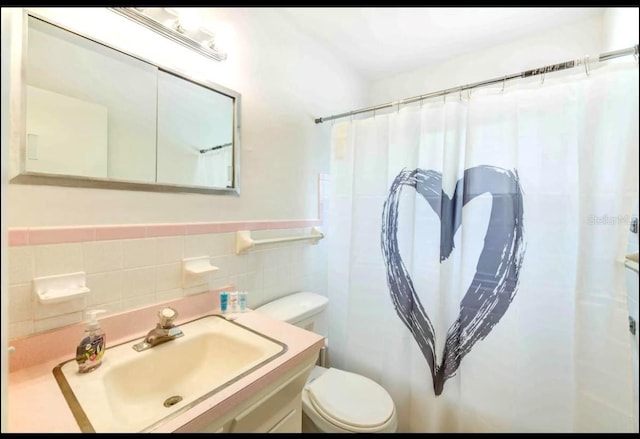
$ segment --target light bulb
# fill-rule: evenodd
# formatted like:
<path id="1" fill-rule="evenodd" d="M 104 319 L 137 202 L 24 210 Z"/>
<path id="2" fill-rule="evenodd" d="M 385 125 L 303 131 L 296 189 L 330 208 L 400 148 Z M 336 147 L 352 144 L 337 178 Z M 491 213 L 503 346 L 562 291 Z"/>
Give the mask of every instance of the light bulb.
<path id="1" fill-rule="evenodd" d="M 201 46 L 206 47 L 204 48 L 209 48 L 213 49 L 215 46 L 215 44 L 214 39 L 210 39 L 208 40 L 204 40 L 200 42 Z"/>

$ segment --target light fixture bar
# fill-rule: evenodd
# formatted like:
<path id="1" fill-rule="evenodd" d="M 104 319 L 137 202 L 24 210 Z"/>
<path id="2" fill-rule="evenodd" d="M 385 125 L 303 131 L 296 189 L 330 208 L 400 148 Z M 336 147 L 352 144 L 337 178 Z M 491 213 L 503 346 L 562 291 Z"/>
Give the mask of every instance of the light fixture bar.
<path id="1" fill-rule="evenodd" d="M 177 31 L 162 24 L 135 8 L 123 7 L 111 7 L 106 9 L 108 9 L 132 20 L 171 40 L 191 49 L 211 59 L 218 61 L 223 61 L 228 57 L 225 52 L 212 48 L 208 43 L 201 43 Z"/>

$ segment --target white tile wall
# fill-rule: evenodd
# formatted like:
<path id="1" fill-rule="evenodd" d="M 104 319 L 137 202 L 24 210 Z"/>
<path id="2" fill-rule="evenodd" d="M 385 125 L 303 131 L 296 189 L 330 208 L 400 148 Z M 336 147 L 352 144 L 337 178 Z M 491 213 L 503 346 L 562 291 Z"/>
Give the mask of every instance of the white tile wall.
<path id="1" fill-rule="evenodd" d="M 130 299 L 154 293 L 155 292 L 156 286 L 156 268 L 153 266 L 124 270 L 124 280 L 123 299 Z"/>
<path id="2" fill-rule="evenodd" d="M 33 293 L 31 284 L 21 284 L 17 285 L 13 285 L 9 287 L 10 307 L 10 317 L 13 318 L 15 322 L 33 320 L 33 308 L 32 297 Z"/>
<path id="3" fill-rule="evenodd" d="M 114 305 L 121 302 L 123 296 L 124 284 L 124 273 L 121 269 L 114 271 L 100 273 L 87 274 L 87 285 L 90 285 L 91 292 L 87 295 L 87 306 L 92 308 L 108 305 Z"/>
<path id="4" fill-rule="evenodd" d="M 326 246 L 323 239 L 314 246 L 308 241 L 297 241 L 257 246 L 240 255 L 235 255 L 235 233 L 210 234 L 59 244 L 13 247 L 9 249 L 9 335 L 10 339 L 62 326 L 86 321 L 85 311 L 91 309 L 104 309 L 111 314 L 233 284 L 237 290 L 249 291 L 248 307 L 255 308 L 269 301 L 295 291 L 308 290 L 327 295 L 327 271 Z M 33 291 L 32 281 L 34 277 L 63 274 L 78 271 L 87 272 L 87 285 L 91 290 L 85 297 L 51 305 L 41 305 Z M 182 288 L 182 258 L 209 256 L 212 264 L 220 269 L 208 275 L 200 285 Z M 295 229 L 254 231 L 253 238 L 260 239 L 281 236 L 308 235 L 309 229 Z"/>
<path id="5" fill-rule="evenodd" d="M 123 241 L 123 264 L 124 268 L 128 268 L 145 267 L 154 265 L 156 261 L 156 249 L 158 240 L 154 238 L 150 238 L 146 239 L 134 239 Z"/>
<path id="6" fill-rule="evenodd" d="M 114 270 L 119 270 L 123 267 L 122 248 L 122 241 L 99 241 L 97 242 L 89 242 L 83 244 L 84 259 L 85 270 L 87 274 L 92 273 L 108 272 Z"/>
<path id="7" fill-rule="evenodd" d="M 181 262 L 184 252 L 184 237 L 180 236 L 172 237 L 157 238 L 156 257 L 156 264 L 165 264 Z"/>
<path id="8" fill-rule="evenodd" d="M 173 262 L 175 263 L 159 265 L 155 267 L 155 276 L 156 280 L 155 289 L 157 291 L 163 291 L 177 289 L 181 287 L 182 266 L 181 262 Z"/>
<path id="9" fill-rule="evenodd" d="M 83 260 L 83 244 L 77 243 L 72 244 L 44 245 L 33 246 L 35 259 L 34 266 L 35 276 L 38 277 L 83 271 L 84 267 Z M 12 265 L 11 259 L 8 265 Z M 10 283 L 13 281 L 9 279 Z"/>
<path id="10" fill-rule="evenodd" d="M 13 247 L 9 249 L 9 262 L 10 260 L 8 275 L 14 285 L 23 282 L 30 282 L 34 277 L 34 261 L 32 248 L 27 247 Z"/>

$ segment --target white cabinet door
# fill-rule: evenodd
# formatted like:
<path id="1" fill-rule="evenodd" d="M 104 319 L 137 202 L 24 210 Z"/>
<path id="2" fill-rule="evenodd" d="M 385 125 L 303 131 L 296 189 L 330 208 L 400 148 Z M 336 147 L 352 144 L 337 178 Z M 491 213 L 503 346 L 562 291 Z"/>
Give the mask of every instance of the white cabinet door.
<path id="1" fill-rule="evenodd" d="M 290 412 L 271 429 L 267 432 L 272 433 L 301 433 L 301 411 L 296 409 L 295 409 Z"/>
<path id="2" fill-rule="evenodd" d="M 271 388 L 264 389 L 244 404 L 238 406 L 230 412 L 198 430 L 200 432 L 219 433 L 262 433 L 275 432 L 300 433 L 302 429 L 302 390 L 311 371 L 315 364 L 315 358 L 290 373 L 291 375 L 273 384 Z"/>

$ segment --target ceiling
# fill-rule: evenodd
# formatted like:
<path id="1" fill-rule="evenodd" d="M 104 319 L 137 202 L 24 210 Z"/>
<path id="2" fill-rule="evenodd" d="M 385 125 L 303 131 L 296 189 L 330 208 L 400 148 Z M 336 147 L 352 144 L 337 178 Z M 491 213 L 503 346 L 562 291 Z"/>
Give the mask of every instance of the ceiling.
<path id="1" fill-rule="evenodd" d="M 426 65 L 516 39 L 521 38 L 558 26 L 602 14 L 605 8 L 557 8 L 553 7 L 521 8 L 480 7 L 476 8 L 458 7 L 445 8 L 439 7 L 404 8 L 384 7 L 340 8 L 305 8 L 288 7 L 278 8 L 283 15 L 304 33 L 325 44 L 344 62 L 348 63 L 367 80 L 374 80 L 404 72 Z"/>

